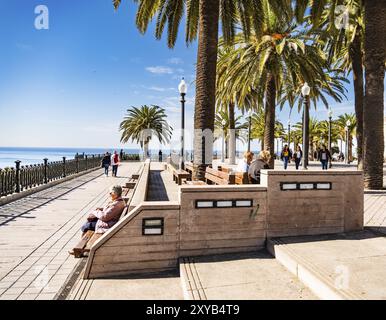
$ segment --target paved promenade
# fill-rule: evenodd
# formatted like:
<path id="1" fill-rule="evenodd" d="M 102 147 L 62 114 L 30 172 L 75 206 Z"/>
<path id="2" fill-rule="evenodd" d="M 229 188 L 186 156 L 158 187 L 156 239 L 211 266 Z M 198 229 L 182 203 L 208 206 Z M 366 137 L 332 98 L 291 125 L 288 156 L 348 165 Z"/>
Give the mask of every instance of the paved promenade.
<path id="1" fill-rule="evenodd" d="M 40 192 L 4 206 L 0 207 L 0 299 L 53 299 L 80 261 L 67 253 L 80 240 L 80 227 L 84 223 L 86 214 L 94 208 L 103 206 L 108 201 L 108 188 L 114 184 L 123 184 L 131 174 L 138 169 L 140 163 L 125 163 L 118 169 L 119 178 L 105 177 L 100 169 L 70 181 Z"/>

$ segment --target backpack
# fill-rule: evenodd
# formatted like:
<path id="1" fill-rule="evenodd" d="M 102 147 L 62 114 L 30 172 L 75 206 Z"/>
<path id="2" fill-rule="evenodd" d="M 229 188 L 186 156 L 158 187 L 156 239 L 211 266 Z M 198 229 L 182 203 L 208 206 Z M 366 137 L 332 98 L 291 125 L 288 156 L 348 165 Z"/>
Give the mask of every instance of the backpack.
<path id="1" fill-rule="evenodd" d="M 114 160 L 115 164 L 117 164 L 119 160 L 118 154 L 115 154 L 114 156 Z"/>

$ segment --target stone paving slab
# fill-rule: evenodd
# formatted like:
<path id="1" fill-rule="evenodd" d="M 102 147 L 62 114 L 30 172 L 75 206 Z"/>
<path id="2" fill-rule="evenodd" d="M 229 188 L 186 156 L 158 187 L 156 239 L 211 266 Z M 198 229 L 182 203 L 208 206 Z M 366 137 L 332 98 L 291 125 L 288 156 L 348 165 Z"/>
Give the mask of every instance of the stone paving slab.
<path id="1" fill-rule="evenodd" d="M 180 264 L 181 276 L 186 297 L 196 300 L 263 300 L 270 299 L 275 300 L 280 299 L 306 300 L 317 299 L 315 295 L 281 265 L 266 251 L 259 251 L 254 253 L 230 254 L 211 256 L 213 257 L 195 257 L 186 259 Z"/>
<path id="2" fill-rule="evenodd" d="M 79 261 L 67 253 L 78 243 L 80 235 L 80 227 L 84 223 L 86 215 L 95 208 L 103 206 L 108 201 L 108 190 L 111 185 L 117 184 L 122 185 L 139 167 L 140 163 L 123 163 L 119 170 L 117 178 L 105 177 L 100 169 L 91 173 L 0 207 L 0 299 L 52 299 L 57 293 Z"/>
<path id="3" fill-rule="evenodd" d="M 77 284 L 80 286 L 67 298 L 70 300 L 183 300 L 183 293 L 179 276 L 176 274 L 169 274 L 167 275 L 161 275 L 144 278 L 127 278 L 84 280 Z"/>
<path id="4" fill-rule="evenodd" d="M 293 237 L 280 238 L 271 240 L 270 247 L 276 258 L 314 291 L 320 298 L 327 299 L 386 299 L 386 237 L 368 230 L 363 231 L 336 235 Z"/>

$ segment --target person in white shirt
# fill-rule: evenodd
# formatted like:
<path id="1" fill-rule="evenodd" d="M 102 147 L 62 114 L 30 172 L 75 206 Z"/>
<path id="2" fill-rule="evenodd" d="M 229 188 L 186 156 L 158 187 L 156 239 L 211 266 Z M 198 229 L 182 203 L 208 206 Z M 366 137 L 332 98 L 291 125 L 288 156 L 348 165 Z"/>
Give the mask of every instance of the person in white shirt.
<path id="1" fill-rule="evenodd" d="M 112 171 L 112 175 L 113 177 L 117 177 L 118 166 L 120 161 L 119 156 L 117 152 L 118 151 L 114 151 L 114 153 L 111 158 Z"/>
<path id="2" fill-rule="evenodd" d="M 248 151 L 244 153 L 244 158 L 239 161 L 237 169 L 237 172 L 241 172 L 243 173 L 248 172 L 249 168 L 250 165 L 253 159 L 254 155 L 252 152 Z"/>

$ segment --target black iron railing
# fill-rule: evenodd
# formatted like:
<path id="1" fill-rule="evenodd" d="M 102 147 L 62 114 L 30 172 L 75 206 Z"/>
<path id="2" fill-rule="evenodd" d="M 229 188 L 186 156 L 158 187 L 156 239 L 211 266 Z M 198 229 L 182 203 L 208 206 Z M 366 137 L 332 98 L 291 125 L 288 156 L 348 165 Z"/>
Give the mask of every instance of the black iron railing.
<path id="1" fill-rule="evenodd" d="M 30 189 L 60 179 L 95 168 L 101 167 L 101 161 L 104 155 L 86 155 L 70 160 L 66 160 L 66 157 L 63 157 L 62 161 L 48 162 L 48 159 L 43 159 L 44 163 L 31 165 L 22 166 L 20 161 L 15 162 L 16 166 L 13 168 L 0 169 L 0 197 L 6 196 L 15 193 Z"/>

